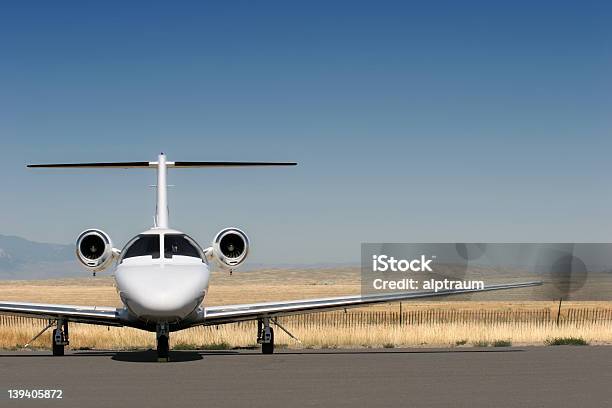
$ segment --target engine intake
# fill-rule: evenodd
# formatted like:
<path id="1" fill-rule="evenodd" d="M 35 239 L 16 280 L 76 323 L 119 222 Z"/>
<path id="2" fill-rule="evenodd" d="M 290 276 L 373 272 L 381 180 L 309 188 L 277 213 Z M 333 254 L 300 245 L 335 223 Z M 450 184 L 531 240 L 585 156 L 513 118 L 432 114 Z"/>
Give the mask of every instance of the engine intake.
<path id="1" fill-rule="evenodd" d="M 249 248 L 249 242 L 248 238 L 244 232 L 236 228 L 226 228 L 217 234 L 213 241 L 213 254 L 215 259 L 219 266 L 225 269 L 235 269 L 244 262 L 248 254 Z"/>
<path id="2" fill-rule="evenodd" d="M 88 229 L 81 233 L 77 239 L 76 246 L 76 250 L 77 258 L 84 267 L 95 272 L 104 270 L 111 264 L 114 257 L 112 243 L 110 237 L 103 231 L 96 229 Z"/>

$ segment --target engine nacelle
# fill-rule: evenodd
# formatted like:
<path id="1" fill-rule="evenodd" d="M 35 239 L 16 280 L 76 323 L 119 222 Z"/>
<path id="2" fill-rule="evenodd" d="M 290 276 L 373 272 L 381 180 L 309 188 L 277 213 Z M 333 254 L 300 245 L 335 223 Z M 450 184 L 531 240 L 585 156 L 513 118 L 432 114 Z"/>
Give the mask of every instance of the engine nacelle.
<path id="1" fill-rule="evenodd" d="M 78 236 L 76 244 L 76 254 L 79 261 L 84 267 L 94 272 L 101 271 L 109 267 L 114 258 L 114 253 L 112 243 L 110 237 L 103 231 L 96 229 L 89 229 L 84 231 Z"/>
<path id="2" fill-rule="evenodd" d="M 242 231 L 236 228 L 226 228 L 218 233 L 213 240 L 212 253 L 212 257 L 221 268 L 232 270 L 241 265 L 245 260 L 248 254 L 249 248 L 249 241 L 247 235 Z"/>

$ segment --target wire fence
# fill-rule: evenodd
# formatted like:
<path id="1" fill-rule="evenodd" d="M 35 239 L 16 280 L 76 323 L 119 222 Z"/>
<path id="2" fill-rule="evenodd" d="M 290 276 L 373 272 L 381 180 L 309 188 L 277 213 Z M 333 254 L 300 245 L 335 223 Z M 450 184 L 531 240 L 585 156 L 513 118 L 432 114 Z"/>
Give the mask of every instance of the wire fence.
<path id="1" fill-rule="evenodd" d="M 319 327 L 359 327 L 371 325 L 405 326 L 410 325 L 471 323 L 493 324 L 506 323 L 516 323 L 547 324 L 558 321 L 559 324 L 592 324 L 612 322 L 612 309 L 567 309 L 560 314 L 548 308 L 527 310 L 467 310 L 425 309 L 399 312 L 389 311 L 361 311 L 331 312 L 284 317 L 278 319 L 281 324 L 286 324 L 296 327 L 314 328 Z"/>
<path id="2" fill-rule="evenodd" d="M 548 308 L 523 310 L 467 310 L 427 309 L 403 311 L 340 311 L 287 316 L 278 318 L 279 323 L 293 327 L 309 328 L 328 327 L 360 327 L 372 325 L 383 325 L 394 326 L 436 324 L 471 323 L 497 324 L 502 323 L 518 323 L 545 324 L 558 321 L 559 324 L 590 324 L 607 323 L 612 321 L 612 308 L 570 308 L 563 310 L 560 314 Z M 0 320 L 0 326 L 17 326 L 30 325 L 43 328 L 47 323 L 47 319 L 1 315 Z M 236 325 L 252 324 L 250 322 L 241 322 Z"/>

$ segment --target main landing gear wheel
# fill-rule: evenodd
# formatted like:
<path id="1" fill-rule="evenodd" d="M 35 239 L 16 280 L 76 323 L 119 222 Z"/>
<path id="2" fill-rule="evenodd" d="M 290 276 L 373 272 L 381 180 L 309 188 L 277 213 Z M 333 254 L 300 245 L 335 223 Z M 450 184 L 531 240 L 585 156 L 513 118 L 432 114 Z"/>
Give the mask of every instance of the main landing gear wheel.
<path id="1" fill-rule="evenodd" d="M 61 333 L 62 332 L 57 329 L 53 329 L 52 340 L 52 346 L 53 356 L 63 356 L 64 354 L 64 345 L 61 340 L 62 338 L 63 337 Z M 58 337 L 60 339 L 59 342 L 57 341 Z"/>
<path id="2" fill-rule="evenodd" d="M 54 356 L 64 356 L 64 351 L 65 345 L 69 345 L 68 334 L 68 322 L 60 319 L 57 323 L 56 329 L 53 330 L 52 335 L 52 350 Z"/>
<path id="3" fill-rule="evenodd" d="M 269 342 L 265 343 L 267 342 L 262 343 L 262 353 L 265 354 L 273 354 L 274 352 L 274 331 L 272 327 L 269 327 Z"/>
<path id="4" fill-rule="evenodd" d="M 262 344 L 262 354 L 273 354 L 274 350 L 274 331 L 270 326 L 268 317 L 263 317 L 265 318 L 258 319 L 258 329 L 257 342 Z"/>

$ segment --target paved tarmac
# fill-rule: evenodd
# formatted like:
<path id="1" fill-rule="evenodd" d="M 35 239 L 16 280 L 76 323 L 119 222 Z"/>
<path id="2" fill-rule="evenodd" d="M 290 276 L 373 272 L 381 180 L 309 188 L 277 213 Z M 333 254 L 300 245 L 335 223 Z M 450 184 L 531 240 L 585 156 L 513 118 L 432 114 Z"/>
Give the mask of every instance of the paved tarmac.
<path id="1" fill-rule="evenodd" d="M 273 355 L 262 355 L 257 351 L 176 351 L 171 354 L 173 361 L 158 364 L 152 351 L 131 352 L 74 351 L 63 357 L 51 357 L 48 352 L 0 352 L 0 406 L 77 407 L 267 407 L 295 407 L 312 406 L 335 407 L 522 407 L 612 407 L 612 347 L 559 346 L 526 348 L 488 348 L 348 350 L 326 350 L 282 351 Z M 62 400 L 8 399 L 8 389 L 62 389 Z"/>

